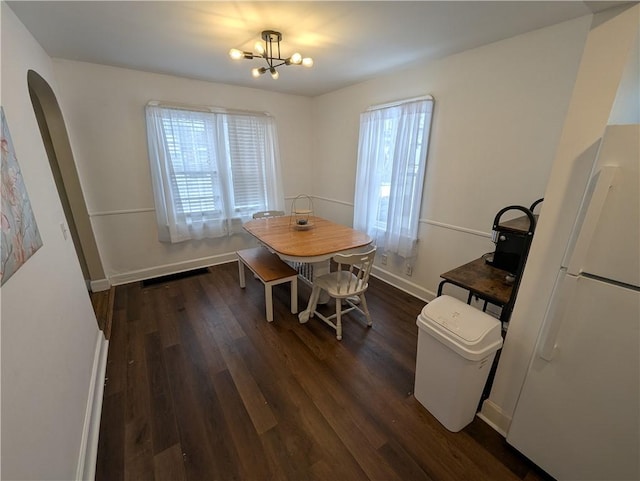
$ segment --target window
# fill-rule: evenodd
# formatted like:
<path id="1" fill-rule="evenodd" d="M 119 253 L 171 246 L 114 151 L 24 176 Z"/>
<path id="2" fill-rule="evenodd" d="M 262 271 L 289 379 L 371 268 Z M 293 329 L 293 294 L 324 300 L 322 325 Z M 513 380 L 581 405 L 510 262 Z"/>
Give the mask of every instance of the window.
<path id="1" fill-rule="evenodd" d="M 222 111 L 194 111 L 150 103 L 146 109 L 149 155 L 160 240 L 172 242 L 228 235 L 241 230 L 242 221 L 250 219 L 254 212 L 264 210 L 283 210 L 284 202 L 279 166 L 275 120 L 266 114 Z"/>
<path id="2" fill-rule="evenodd" d="M 354 212 L 354 228 L 368 232 L 382 252 L 394 253 L 410 261 L 415 257 L 420 210 L 426 165 L 429 134 L 433 108 L 433 98 L 429 97 L 373 108 L 361 114 Z"/>

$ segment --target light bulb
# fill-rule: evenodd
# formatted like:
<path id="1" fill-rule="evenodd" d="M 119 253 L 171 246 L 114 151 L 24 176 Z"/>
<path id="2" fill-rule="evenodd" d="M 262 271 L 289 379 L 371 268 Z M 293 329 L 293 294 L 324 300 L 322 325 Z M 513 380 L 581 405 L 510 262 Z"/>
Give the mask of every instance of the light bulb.
<path id="1" fill-rule="evenodd" d="M 253 68 L 251 71 L 252 76 L 255 78 L 259 77 L 261 74 L 260 69 L 256 67 L 257 68 Z"/>
<path id="2" fill-rule="evenodd" d="M 292 54 L 290 58 L 291 63 L 294 64 L 298 65 L 299 64 L 302 62 L 302 58 L 301 54 L 296 52 L 297 53 Z"/>
<path id="3" fill-rule="evenodd" d="M 274 80 L 277 80 L 279 77 L 279 73 L 276 69 L 272 67 L 270 70 L 271 75 Z"/>
<path id="4" fill-rule="evenodd" d="M 313 59 L 309 57 L 307 57 L 302 59 L 302 65 L 306 67 L 312 67 L 314 62 L 313 63 Z"/>
<path id="5" fill-rule="evenodd" d="M 259 42 L 259 41 L 255 43 L 254 48 L 257 52 L 258 54 L 263 55 L 265 51 L 262 42 Z"/>
<path id="6" fill-rule="evenodd" d="M 232 59 L 237 60 L 241 59 L 244 55 L 244 52 L 238 49 L 233 48 L 229 50 L 229 55 Z"/>

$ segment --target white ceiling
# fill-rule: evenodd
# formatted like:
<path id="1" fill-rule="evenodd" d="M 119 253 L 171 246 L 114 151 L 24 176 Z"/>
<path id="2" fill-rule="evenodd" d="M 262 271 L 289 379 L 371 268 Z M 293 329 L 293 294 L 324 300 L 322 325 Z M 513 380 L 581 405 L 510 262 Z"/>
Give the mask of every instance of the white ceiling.
<path id="1" fill-rule="evenodd" d="M 497 2 L 359 1 L 350 2 L 330 1 L 269 2 L 259 1 L 8 1 L 10 7 L 50 56 L 54 57 L 122 67 L 300 95 L 315 96 L 375 77 L 384 72 L 408 67 L 590 13 L 615 3 L 605 2 L 557 1 L 540 2 L 502 1 Z M 227 54 L 231 47 L 250 51 L 264 29 L 278 30 L 284 35 L 281 46 L 283 58 L 297 51 L 314 59 L 315 65 L 310 69 L 299 66 L 281 67 L 279 80 L 273 80 L 268 74 L 254 80 L 250 74 L 251 67 L 265 65 L 262 59 L 232 61 Z"/>

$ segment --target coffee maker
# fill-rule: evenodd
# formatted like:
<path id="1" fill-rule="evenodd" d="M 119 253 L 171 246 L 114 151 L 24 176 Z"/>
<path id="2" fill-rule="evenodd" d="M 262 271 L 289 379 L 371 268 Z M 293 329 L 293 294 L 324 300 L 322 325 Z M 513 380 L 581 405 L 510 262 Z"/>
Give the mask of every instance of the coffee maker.
<path id="1" fill-rule="evenodd" d="M 487 263 L 499 269 L 505 270 L 514 277 L 519 277 L 524 267 L 535 229 L 537 216 L 533 215 L 533 209 L 544 199 L 539 199 L 528 208 L 517 205 L 506 206 L 498 212 L 494 218 L 492 230 L 492 240 L 496 245 L 495 252 L 487 258 Z M 521 211 L 524 215 L 505 222 L 501 222 L 502 215 L 513 210 Z"/>

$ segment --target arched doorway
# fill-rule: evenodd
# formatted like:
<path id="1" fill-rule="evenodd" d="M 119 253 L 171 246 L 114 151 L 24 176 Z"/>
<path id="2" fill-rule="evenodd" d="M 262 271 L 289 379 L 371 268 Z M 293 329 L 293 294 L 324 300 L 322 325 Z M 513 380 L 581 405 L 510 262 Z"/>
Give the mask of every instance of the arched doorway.
<path id="1" fill-rule="evenodd" d="M 48 83 L 35 71 L 29 69 L 27 77 L 29 91 L 35 114 L 56 185 L 63 208 L 69 230 L 88 289 L 93 290 L 103 290 L 109 288 L 109 284 L 106 280 L 86 205 L 82 191 L 62 113 L 54 93 Z"/>

